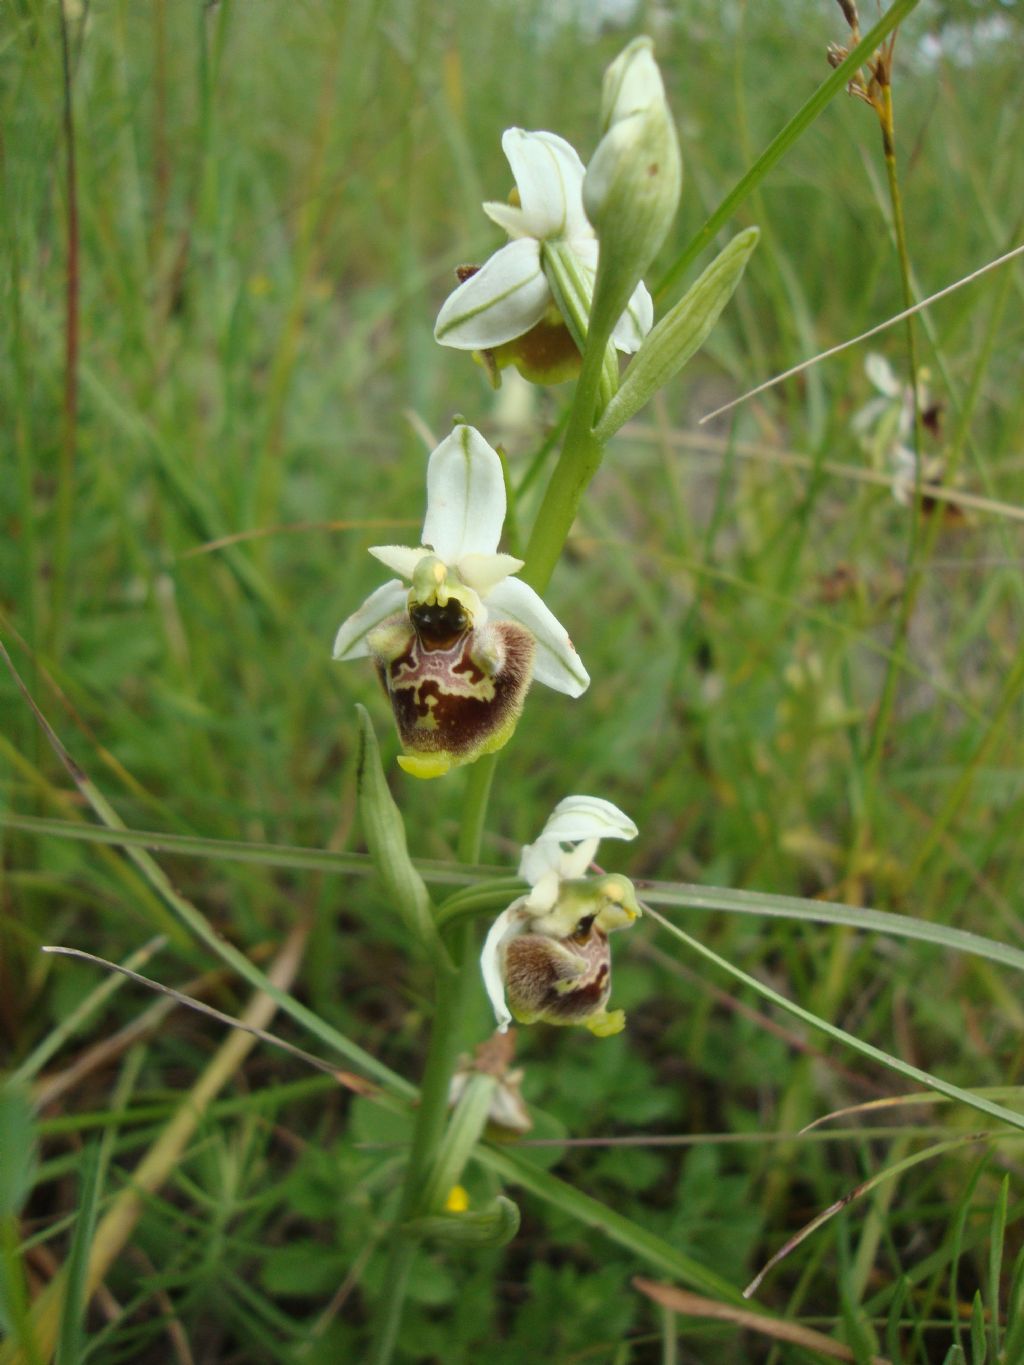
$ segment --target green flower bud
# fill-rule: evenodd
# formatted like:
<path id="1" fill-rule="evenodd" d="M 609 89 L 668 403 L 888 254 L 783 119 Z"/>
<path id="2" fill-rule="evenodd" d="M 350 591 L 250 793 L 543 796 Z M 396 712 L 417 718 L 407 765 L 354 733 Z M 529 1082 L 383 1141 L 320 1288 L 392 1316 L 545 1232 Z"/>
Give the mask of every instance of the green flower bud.
<path id="1" fill-rule="evenodd" d="M 606 71 L 602 102 L 603 137 L 589 164 L 583 184 L 583 205 L 600 241 L 598 294 L 592 326 L 598 330 L 598 306 L 602 316 L 618 319 L 635 286 L 661 246 L 677 210 L 682 185 L 682 162 L 676 133 L 650 39 L 643 36 L 631 42 Z"/>

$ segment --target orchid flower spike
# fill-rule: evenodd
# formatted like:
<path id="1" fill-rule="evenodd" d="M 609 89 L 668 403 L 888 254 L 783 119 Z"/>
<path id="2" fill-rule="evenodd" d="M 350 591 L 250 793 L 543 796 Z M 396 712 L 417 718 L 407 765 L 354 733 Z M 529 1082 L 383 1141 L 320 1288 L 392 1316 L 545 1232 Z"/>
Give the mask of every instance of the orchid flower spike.
<path id="1" fill-rule="evenodd" d="M 405 753 L 398 760 L 403 769 L 421 778 L 435 777 L 501 748 L 513 733 L 532 679 L 574 697 L 584 692 L 591 681 L 566 632 L 535 591 L 514 577 L 524 562 L 497 550 L 507 506 L 500 458 L 478 431 L 467 425 L 458 425 L 430 456 L 427 471 L 427 508 L 420 547 L 377 546 L 369 552 L 413 585 L 392 579 L 374 592 L 339 629 L 334 646 L 335 660 L 372 656 L 390 700 Z"/>
<path id="2" fill-rule="evenodd" d="M 631 882 L 619 873 L 585 877 L 601 838 L 634 839 L 638 832 L 634 823 L 611 802 L 588 796 L 570 796 L 558 804 L 537 840 L 523 848 L 518 873 L 532 888 L 498 916 L 487 936 L 481 958 L 483 981 L 496 1015 L 499 1031 L 505 1032 L 513 1018 L 524 1024 L 542 1021 L 555 1025 L 582 1025 L 599 1037 L 619 1033 L 626 1023 L 623 1010 L 607 1011 L 611 985 L 610 932 L 630 926 L 642 912 Z"/>
<path id="3" fill-rule="evenodd" d="M 585 169 L 573 146 L 554 133 L 513 128 L 504 132 L 501 143 L 517 185 L 508 203 L 484 203 L 484 212 L 512 239 L 478 268 L 465 267 L 458 271 L 463 280 L 442 306 L 434 329 L 437 342 L 456 349 L 483 352 L 495 368 L 513 362 L 526 378 L 537 383 L 558 383 L 577 374 L 581 355 L 551 285 L 551 252 L 561 253 L 563 272 L 568 258 L 584 301 L 584 317 L 589 311 L 598 259 L 598 241 L 584 210 L 582 194 Z M 611 336 L 619 351 L 634 353 L 653 323 L 653 302 L 642 282 L 636 286 Z"/>

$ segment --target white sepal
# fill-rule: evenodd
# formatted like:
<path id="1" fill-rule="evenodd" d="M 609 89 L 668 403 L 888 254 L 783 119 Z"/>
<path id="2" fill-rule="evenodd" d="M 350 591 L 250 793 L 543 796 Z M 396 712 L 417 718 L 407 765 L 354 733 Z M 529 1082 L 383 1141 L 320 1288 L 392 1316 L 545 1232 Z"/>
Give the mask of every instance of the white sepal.
<path id="1" fill-rule="evenodd" d="M 631 840 L 637 836 L 638 831 L 634 822 L 612 803 L 600 798 L 583 795 L 574 795 L 563 799 L 555 808 L 536 841 L 523 847 L 517 874 L 536 889 L 546 884 L 553 872 L 558 879 L 567 880 L 584 876 L 594 858 L 600 840 L 604 838 Z M 575 848 L 565 849 L 563 844 L 574 844 Z M 530 903 L 533 908 L 536 901 L 531 893 Z M 540 900 L 548 897 L 538 897 L 536 904 L 540 907 Z"/>
<path id="2" fill-rule="evenodd" d="M 493 555 L 497 548 L 506 511 L 506 497 L 501 462 L 496 453 L 475 428 L 460 423 L 434 451 L 429 461 L 427 475 L 427 510 L 421 538 L 444 563 L 455 566 L 465 554 Z"/>
<path id="3" fill-rule="evenodd" d="M 561 875 L 564 880 L 572 880 L 583 877 L 589 869 L 597 852 L 600 840 L 595 836 L 581 841 L 569 850 L 563 850 L 561 865 Z"/>
<path id="4" fill-rule="evenodd" d="M 546 854 L 550 855 L 553 849 L 552 845 L 544 845 L 535 858 L 529 860 L 529 864 L 534 876 L 526 879 L 531 881 L 531 889 L 526 898 L 525 903 L 532 915 L 541 916 L 548 914 L 555 908 L 559 897 L 561 881 L 560 868 L 561 850 L 557 850 L 557 860 L 553 861 L 552 865 L 540 870 L 541 860 Z M 522 864 L 521 858 L 520 876 L 524 876 Z"/>
<path id="5" fill-rule="evenodd" d="M 537 640 L 534 667 L 535 680 L 573 697 L 581 695 L 589 686 L 590 678 L 565 629 L 534 590 L 518 579 L 508 578 L 496 586 L 488 596 L 488 604 L 493 619 L 508 619 L 525 627 Z"/>
<path id="6" fill-rule="evenodd" d="M 587 795 L 570 795 L 557 804 L 543 829 L 539 838 L 567 842 L 590 838 L 616 838 L 629 841 L 638 835 L 637 825 L 622 811 L 608 800 Z"/>
<path id="7" fill-rule="evenodd" d="M 450 295 L 443 305 L 435 323 L 434 338 L 443 345 L 462 350 L 488 349 L 523 335 L 541 319 L 550 301 L 550 293 L 541 268 L 540 243 L 530 235 L 512 241 L 498 251 Z"/>
<path id="8" fill-rule="evenodd" d="M 493 1007 L 499 1031 L 505 1033 L 513 1019 L 506 1002 L 501 957 L 501 950 L 505 940 L 521 932 L 528 918 L 522 899 L 516 901 L 500 914 L 489 929 L 481 954 L 480 965 L 486 991 Z"/>
<path id="9" fill-rule="evenodd" d="M 565 139 L 547 131 L 527 131 L 512 127 L 503 134 L 502 145 L 515 179 L 522 211 L 522 227 L 537 239 L 558 236 L 569 238 L 590 233 L 591 229 L 582 208 L 581 190 L 585 169 L 576 151 Z"/>
<path id="10" fill-rule="evenodd" d="M 391 580 L 373 592 L 356 611 L 339 628 L 334 642 L 333 656 L 334 660 L 347 660 L 366 656 L 370 653 L 367 642 L 367 635 L 389 617 L 404 610 L 408 591 L 401 581 Z"/>
<path id="11" fill-rule="evenodd" d="M 867 355 L 864 364 L 865 371 L 870 381 L 879 392 L 889 398 L 900 398 L 902 394 L 902 387 L 897 379 L 889 362 L 885 357 L 877 353 L 872 352 Z"/>

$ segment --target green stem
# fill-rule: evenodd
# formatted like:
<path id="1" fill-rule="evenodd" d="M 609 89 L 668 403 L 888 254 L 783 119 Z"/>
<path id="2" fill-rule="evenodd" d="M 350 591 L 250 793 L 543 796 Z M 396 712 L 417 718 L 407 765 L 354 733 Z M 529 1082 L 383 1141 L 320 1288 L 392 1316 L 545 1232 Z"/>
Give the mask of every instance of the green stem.
<path id="1" fill-rule="evenodd" d="M 436 979 L 435 1012 L 416 1122 L 393 1232 L 387 1279 L 388 1291 L 381 1301 L 371 1365 L 388 1365 L 392 1358 L 417 1242 L 403 1231 L 403 1225 L 416 1211 L 443 1134 L 451 1079 L 456 1063 L 469 996 L 474 984 L 476 969 L 472 923 L 466 923 L 457 939 L 457 979 Z M 600 390 L 607 336 L 590 335 L 561 453 L 531 537 L 523 579 L 539 590 L 545 586 L 557 562 L 586 487 L 600 463 L 601 447 L 590 431 Z M 497 754 L 479 759 L 470 772 L 463 804 L 459 844 L 460 862 L 475 863 L 479 858 Z"/>
<path id="2" fill-rule="evenodd" d="M 590 431 L 580 429 L 582 424 L 571 421 L 560 458 L 552 475 L 526 550 L 525 565 L 519 577 L 539 592 L 543 592 L 549 582 L 573 523 L 584 494 L 601 463 L 603 448 Z"/>
<path id="3" fill-rule="evenodd" d="M 406 1170 L 394 1230 L 387 1281 L 388 1293 L 380 1308 L 372 1365 L 390 1365 L 401 1317 L 416 1243 L 403 1228 L 428 1190 L 426 1181 L 434 1165 L 443 1134 L 450 1087 L 469 999 L 476 977 L 473 926 L 467 921 L 458 937 L 456 980 L 437 978 L 436 1009 L 410 1155 Z M 601 387 L 605 378 L 605 356 L 615 318 L 609 317 L 598 327 L 588 329 L 579 377 L 559 461 L 553 473 L 530 538 L 522 580 L 542 592 L 556 566 L 586 488 L 600 464 L 603 447 L 592 432 L 598 405 L 610 395 Z M 478 862 L 497 754 L 479 759 L 470 772 L 463 804 L 458 855 L 462 863 Z M 604 281 L 599 265 L 591 318 L 597 314 Z"/>
<path id="4" fill-rule="evenodd" d="M 559 461 L 551 477 L 526 549 L 525 562 L 520 578 L 540 593 L 545 589 L 558 562 L 584 494 L 601 463 L 604 445 L 593 433 L 600 403 L 605 406 L 610 395 L 602 389 L 606 352 L 617 317 L 613 309 L 604 305 L 611 285 L 606 256 L 599 260 L 580 375 L 575 392 Z"/>
<path id="5" fill-rule="evenodd" d="M 922 426 L 918 392 L 918 359 L 914 318 L 908 317 L 905 324 L 910 380 L 914 414 L 915 482 L 908 549 L 908 569 L 912 575 L 904 595 L 892 647 L 893 653 L 885 678 L 869 747 L 866 765 L 866 787 L 869 793 L 877 776 L 894 705 L 900 673 L 904 663 L 904 645 L 917 597 L 912 574 L 919 542 L 922 463 Z M 910 308 L 914 303 L 904 214 L 895 155 L 895 135 L 891 87 L 887 82 L 882 87 L 882 107 L 878 110 L 881 126 L 904 308 Z"/>
<path id="6" fill-rule="evenodd" d="M 476 980 L 473 926 L 468 922 L 456 937 L 457 977 L 437 976 L 435 984 L 435 1010 L 413 1136 L 392 1236 L 385 1294 L 381 1297 L 372 1365 L 389 1365 L 394 1351 L 418 1241 L 403 1230 L 403 1225 L 417 1212 L 444 1133 L 451 1079 L 456 1065 L 470 993 Z M 463 806 L 459 845 L 460 860 L 465 863 L 478 862 L 497 754 L 481 758 L 470 770 Z"/>
<path id="7" fill-rule="evenodd" d="M 463 804 L 458 849 L 459 861 L 465 864 L 474 864 L 479 862 L 491 788 L 498 755 L 493 753 L 480 759 L 471 768 Z"/>
<path id="8" fill-rule="evenodd" d="M 384 1290 L 381 1300 L 382 1311 L 378 1321 L 376 1342 L 369 1365 L 388 1365 L 392 1357 L 402 1317 L 408 1285 L 417 1249 L 414 1239 L 397 1236 L 393 1246 Z"/>
<path id="9" fill-rule="evenodd" d="M 584 494 L 598 470 L 605 449 L 594 433 L 594 421 L 601 389 L 605 352 L 614 323 L 613 317 L 608 326 L 587 333 L 587 343 L 583 353 L 583 366 L 573 399 L 560 456 L 549 482 L 526 549 L 526 562 L 519 578 L 539 592 L 545 590 L 567 541 Z M 601 270 L 600 266 L 594 290 L 594 313 L 597 313 L 598 296 L 601 291 Z"/>
<path id="10" fill-rule="evenodd" d="M 435 1010 L 413 1136 L 394 1225 L 384 1294 L 380 1298 L 372 1365 L 389 1365 L 401 1320 L 409 1279 L 417 1248 L 417 1240 L 406 1233 L 403 1226 L 416 1210 L 428 1171 L 433 1164 L 444 1128 L 450 1083 L 458 1050 L 467 963 L 470 959 L 463 954 L 459 961 L 459 976 L 456 982 L 438 975 L 435 986 Z"/>
<path id="11" fill-rule="evenodd" d="M 917 595 L 914 571 L 918 560 L 922 463 L 922 423 L 918 394 L 918 358 L 914 317 L 906 317 L 905 327 L 914 419 L 915 484 L 907 549 L 907 578 L 883 684 L 867 748 L 850 845 L 849 874 L 857 879 L 875 827 L 878 778 L 902 670 L 907 666 L 906 643 Z M 904 310 L 911 308 L 914 301 L 906 229 L 895 148 L 895 127 L 890 72 L 879 57 L 880 94 L 874 105 L 880 124 Z M 850 956 L 854 950 L 853 936 L 847 932 L 834 938 L 819 997 L 819 1009 L 832 1014 L 847 981 Z"/>

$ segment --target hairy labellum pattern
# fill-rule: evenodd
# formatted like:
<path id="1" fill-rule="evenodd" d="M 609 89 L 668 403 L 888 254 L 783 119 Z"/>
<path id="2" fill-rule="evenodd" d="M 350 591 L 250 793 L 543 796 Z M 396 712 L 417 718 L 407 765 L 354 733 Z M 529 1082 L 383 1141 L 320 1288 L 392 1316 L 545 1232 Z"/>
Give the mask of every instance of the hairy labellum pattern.
<path id="1" fill-rule="evenodd" d="M 390 699 L 403 748 L 410 754 L 446 754 L 458 765 L 500 748 L 512 734 L 531 682 L 535 640 L 528 630 L 509 621 L 499 621 L 453 634 L 438 621 L 424 619 L 419 629 L 406 613 L 385 621 L 368 639 L 378 672 Z"/>
<path id="2" fill-rule="evenodd" d="M 575 1025 L 603 1011 L 609 999 L 611 984 L 611 958 L 607 936 L 593 924 L 581 928 L 568 939 L 556 939 L 539 933 L 527 933 L 511 938 L 504 947 L 504 974 L 509 1008 L 520 1023 L 529 1024 L 542 1019 L 551 1024 Z"/>

